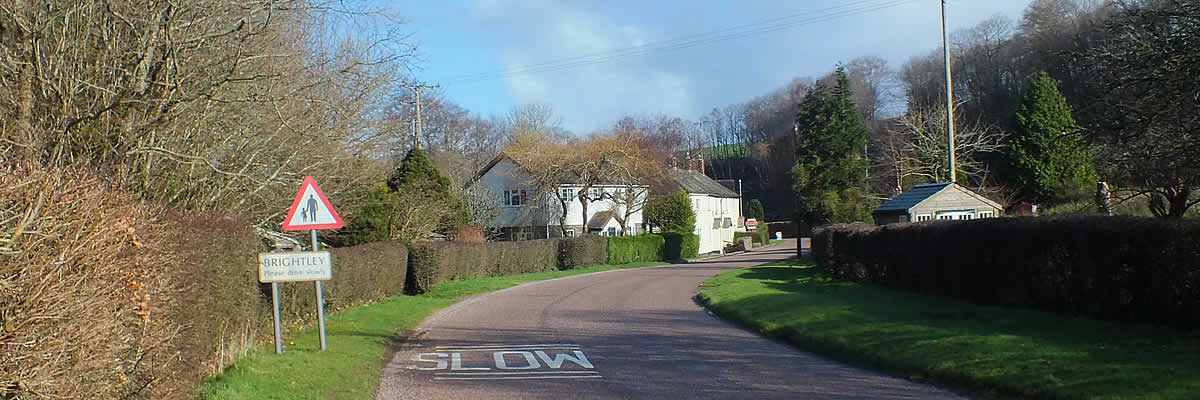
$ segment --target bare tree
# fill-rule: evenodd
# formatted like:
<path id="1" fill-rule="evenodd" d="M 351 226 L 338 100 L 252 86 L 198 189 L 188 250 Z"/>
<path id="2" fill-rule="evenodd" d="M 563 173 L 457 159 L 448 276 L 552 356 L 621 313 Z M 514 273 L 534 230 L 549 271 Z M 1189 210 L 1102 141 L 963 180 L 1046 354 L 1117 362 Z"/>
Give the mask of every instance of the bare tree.
<path id="1" fill-rule="evenodd" d="M 949 179 L 948 144 L 945 112 L 944 108 L 923 108 L 910 111 L 899 119 L 891 134 L 899 136 L 892 141 L 890 163 L 896 166 L 896 177 L 897 185 L 901 185 L 906 178 L 914 178 L 927 181 L 941 181 Z M 968 176 L 971 182 L 982 185 L 987 177 L 988 169 L 979 156 L 986 153 L 999 151 L 1001 147 L 1002 134 L 998 129 L 978 123 L 962 123 L 963 119 L 956 119 L 955 136 L 956 167 Z"/>

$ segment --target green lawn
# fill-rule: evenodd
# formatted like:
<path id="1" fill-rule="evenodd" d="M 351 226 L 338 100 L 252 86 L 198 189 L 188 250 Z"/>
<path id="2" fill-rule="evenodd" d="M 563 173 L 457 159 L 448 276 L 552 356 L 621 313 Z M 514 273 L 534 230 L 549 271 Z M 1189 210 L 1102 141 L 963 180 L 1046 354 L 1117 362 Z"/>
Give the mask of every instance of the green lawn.
<path id="1" fill-rule="evenodd" d="M 316 326 L 293 327 L 284 334 L 284 354 L 274 354 L 273 343 L 268 342 L 228 368 L 220 375 L 197 387 L 198 398 L 212 399 L 370 399 L 378 383 L 387 342 L 399 331 L 412 329 L 435 311 L 458 302 L 462 297 L 514 286 L 522 283 L 600 271 L 643 267 L 662 264 L 645 262 L 620 265 L 604 265 L 581 269 L 485 278 L 448 282 L 421 296 L 397 296 L 367 305 L 351 308 L 327 317 L 327 351 L 320 352 Z"/>
<path id="2" fill-rule="evenodd" d="M 927 296 L 833 280 L 821 275 L 808 257 L 734 271 L 717 276 L 703 284 L 700 300 L 721 316 L 822 355 L 915 380 L 928 381 L 987 397 L 1023 398 L 1192 399 L 1200 397 L 1200 334 L 1142 324 L 1111 322 L 1030 310 L 976 305 L 943 297 Z"/>

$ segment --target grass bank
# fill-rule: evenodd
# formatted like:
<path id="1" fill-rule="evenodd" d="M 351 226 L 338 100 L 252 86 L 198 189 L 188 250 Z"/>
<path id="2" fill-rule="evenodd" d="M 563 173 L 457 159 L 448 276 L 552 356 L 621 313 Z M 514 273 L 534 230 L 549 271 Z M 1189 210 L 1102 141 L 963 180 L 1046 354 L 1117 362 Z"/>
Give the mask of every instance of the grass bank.
<path id="1" fill-rule="evenodd" d="M 523 283 L 607 270 L 635 268 L 663 264 L 656 261 L 619 265 L 603 265 L 580 269 L 484 278 L 448 282 L 421 296 L 397 296 L 374 303 L 351 308 L 328 316 L 326 324 L 327 351 L 320 351 L 318 333 L 315 325 L 289 328 L 284 335 L 284 354 L 274 354 L 273 344 L 269 342 L 252 351 L 218 376 L 197 387 L 197 398 L 209 399 L 370 399 L 378 385 L 383 358 L 389 341 L 397 332 L 414 328 L 435 311 L 458 302 L 463 297 L 510 287 Z"/>
<path id="2" fill-rule="evenodd" d="M 1188 399 L 1200 392 L 1200 334 L 1135 323 L 1110 322 L 1029 310 L 977 305 L 943 297 L 928 296 L 834 280 L 820 274 L 808 257 L 734 271 L 716 276 L 704 284 L 698 299 L 720 316 L 818 354 L 915 380 L 932 382 L 987 397 L 1058 399 L 1098 398 L 1103 399 Z"/>

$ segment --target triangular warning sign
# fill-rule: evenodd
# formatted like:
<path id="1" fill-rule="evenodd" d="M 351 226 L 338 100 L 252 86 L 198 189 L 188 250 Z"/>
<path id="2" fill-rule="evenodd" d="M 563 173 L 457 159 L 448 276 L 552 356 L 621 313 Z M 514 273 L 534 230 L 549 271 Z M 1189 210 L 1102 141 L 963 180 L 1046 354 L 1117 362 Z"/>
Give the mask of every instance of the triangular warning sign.
<path id="1" fill-rule="evenodd" d="M 311 230 L 318 229 L 334 229 L 343 227 L 343 223 L 311 176 L 306 176 L 281 228 L 285 231 Z"/>

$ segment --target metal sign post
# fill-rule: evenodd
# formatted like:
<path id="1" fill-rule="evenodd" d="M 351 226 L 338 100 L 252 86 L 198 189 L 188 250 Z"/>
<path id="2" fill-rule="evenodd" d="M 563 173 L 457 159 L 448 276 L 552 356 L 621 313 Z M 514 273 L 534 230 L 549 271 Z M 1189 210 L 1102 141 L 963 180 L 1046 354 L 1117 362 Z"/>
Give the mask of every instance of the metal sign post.
<path id="1" fill-rule="evenodd" d="M 316 280 L 315 285 L 317 305 L 320 346 L 322 351 L 326 350 L 325 320 L 323 310 L 323 293 L 321 280 Z M 317 230 L 311 230 L 313 252 L 319 251 L 319 245 L 317 237 Z"/>
<path id="2" fill-rule="evenodd" d="M 278 354 L 282 354 L 281 327 L 278 294 L 278 282 L 271 282 L 272 289 L 273 307 L 274 335 L 275 351 Z"/>

